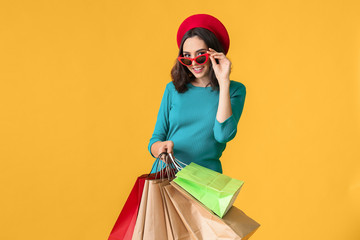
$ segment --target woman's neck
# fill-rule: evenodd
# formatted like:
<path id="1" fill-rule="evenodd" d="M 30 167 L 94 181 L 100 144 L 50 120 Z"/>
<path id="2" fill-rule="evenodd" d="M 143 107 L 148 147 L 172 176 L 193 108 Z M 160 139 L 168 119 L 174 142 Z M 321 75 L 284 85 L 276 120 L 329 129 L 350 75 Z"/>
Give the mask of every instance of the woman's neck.
<path id="1" fill-rule="evenodd" d="M 209 86 L 207 85 L 211 82 L 210 81 L 209 79 L 201 79 L 197 78 L 192 81 L 192 85 L 200 87 L 204 87 Z"/>

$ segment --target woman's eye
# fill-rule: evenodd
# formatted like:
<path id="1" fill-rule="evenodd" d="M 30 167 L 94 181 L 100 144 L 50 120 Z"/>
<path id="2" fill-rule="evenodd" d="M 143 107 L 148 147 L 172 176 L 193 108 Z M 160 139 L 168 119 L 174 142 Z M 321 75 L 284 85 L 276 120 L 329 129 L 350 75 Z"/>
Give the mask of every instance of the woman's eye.
<path id="1" fill-rule="evenodd" d="M 197 55 L 197 56 L 205 54 L 207 52 L 199 52 Z M 184 57 L 189 57 L 190 58 L 191 57 L 190 54 L 183 54 Z"/>

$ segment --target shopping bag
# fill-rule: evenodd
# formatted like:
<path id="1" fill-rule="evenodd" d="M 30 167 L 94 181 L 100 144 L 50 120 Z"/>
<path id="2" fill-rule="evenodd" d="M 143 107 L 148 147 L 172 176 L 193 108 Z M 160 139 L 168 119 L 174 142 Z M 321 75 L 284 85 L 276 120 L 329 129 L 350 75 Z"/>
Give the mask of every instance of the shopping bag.
<path id="1" fill-rule="evenodd" d="M 155 179 L 156 174 L 145 174 L 138 177 L 119 216 L 109 236 L 108 240 L 128 240 L 132 239 L 132 235 L 134 230 L 137 219 L 140 203 L 142 196 L 146 179 Z M 158 175 L 167 176 L 166 170 L 162 170 L 162 173 L 158 173 Z M 143 199 L 146 200 L 147 198 Z M 147 191 L 146 192 L 147 195 Z"/>
<path id="2" fill-rule="evenodd" d="M 235 200 L 244 182 L 230 177 L 207 168 L 201 166 L 193 162 L 181 169 L 178 173 L 177 171 L 176 177 L 173 181 L 179 185 L 194 197 L 201 202 L 207 207 L 220 217 L 224 216 L 230 208 Z"/>
<path id="3" fill-rule="evenodd" d="M 138 216 L 132 238 L 134 240 L 140 240 L 144 239 L 151 240 L 164 240 L 173 239 L 171 229 L 166 214 L 165 204 L 163 201 L 162 190 L 161 190 L 163 186 L 169 185 L 169 179 L 155 179 L 153 180 L 146 180 L 144 189 L 143 194 L 143 198 L 140 205 L 139 215 Z"/>
<path id="4" fill-rule="evenodd" d="M 258 229 L 260 225 L 235 206 L 232 206 L 226 215 L 222 218 L 220 218 L 211 211 L 205 206 L 194 198 L 179 186 L 171 181 L 171 185 L 165 186 L 165 192 L 172 202 L 182 221 L 187 229 L 195 239 L 205 239 L 209 240 L 216 239 L 229 239 L 245 240 L 250 238 L 254 232 Z"/>
<path id="5" fill-rule="evenodd" d="M 142 198 L 142 194 L 144 189 L 145 180 L 148 179 L 162 178 L 166 178 L 170 175 L 174 175 L 173 166 L 168 166 L 165 168 L 160 170 L 155 173 L 151 174 L 145 174 L 138 177 L 135 183 L 121 212 L 117 219 L 109 236 L 108 240 L 128 240 L 132 239 L 132 235 L 136 224 L 140 203 Z M 158 165 L 160 166 L 160 160 L 161 156 L 166 153 L 161 153 L 156 160 Z M 147 193 L 147 189 L 145 192 Z"/>
<path id="6" fill-rule="evenodd" d="M 141 201 L 139 213 L 136 223 L 132 239 L 136 240 L 140 240 L 144 239 L 149 240 L 164 240 L 181 239 L 175 237 L 177 233 L 173 234 L 173 231 L 165 198 L 163 187 L 169 185 L 169 181 L 173 179 L 177 171 L 181 169 L 180 162 L 170 154 L 170 158 L 167 160 L 164 168 L 160 165 L 163 165 L 159 160 L 155 165 L 157 170 L 162 169 L 153 174 L 155 179 L 146 179 L 143 194 L 143 198 Z"/>
<path id="7" fill-rule="evenodd" d="M 164 187 L 168 185 L 164 184 L 160 186 L 161 192 L 162 194 L 165 212 L 166 223 L 168 232 L 168 239 L 171 240 L 191 240 L 195 239 L 186 228 L 171 201 L 169 197 L 166 193 Z"/>
<path id="8" fill-rule="evenodd" d="M 147 205 L 149 181 L 145 181 L 142 195 L 141 202 L 139 208 L 135 226 L 133 232 L 132 239 L 134 240 L 139 239 L 143 239 L 143 233 L 145 222 L 146 205 Z"/>
<path id="9" fill-rule="evenodd" d="M 144 228 L 143 239 L 152 240 L 168 240 L 167 233 L 164 208 L 160 191 L 160 185 L 168 184 L 168 180 L 149 180 L 148 197 L 145 216 L 145 224 Z"/>
<path id="10" fill-rule="evenodd" d="M 140 203 L 143 190 L 145 181 L 147 175 L 143 175 L 138 177 L 128 197 L 122 210 L 115 223 L 108 239 L 109 240 L 129 240 L 132 238 L 132 234 L 135 226 L 137 216 Z"/>
<path id="11" fill-rule="evenodd" d="M 166 202 L 164 194 L 164 188 L 162 188 L 170 183 L 168 181 L 164 182 L 166 181 L 159 183 L 159 187 L 162 200 L 164 212 L 164 216 L 166 229 L 167 233 L 167 239 L 170 240 L 174 240 L 174 239 L 171 227 L 170 220 L 166 204 Z"/>

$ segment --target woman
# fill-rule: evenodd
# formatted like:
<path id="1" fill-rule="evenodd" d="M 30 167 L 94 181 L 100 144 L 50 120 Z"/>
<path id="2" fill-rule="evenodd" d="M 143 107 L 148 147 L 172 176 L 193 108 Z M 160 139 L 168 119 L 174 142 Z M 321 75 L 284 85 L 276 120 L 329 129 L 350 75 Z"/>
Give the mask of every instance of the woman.
<path id="1" fill-rule="evenodd" d="M 246 87 L 241 83 L 229 79 L 231 63 L 226 56 L 229 46 L 229 38 L 226 28 L 217 18 L 207 14 L 196 14 L 185 19 L 179 28 L 177 35 L 177 41 L 179 48 L 178 58 L 171 72 L 172 80 L 166 86 L 158 114 L 154 131 L 147 148 L 153 157 L 158 157 L 161 152 L 171 153 L 177 159 L 187 164 L 193 162 L 221 173 L 222 169 L 220 158 L 228 142 L 234 138 L 237 132 L 237 125 L 243 110 L 246 92 Z M 157 171 L 154 167 L 152 172 Z"/>

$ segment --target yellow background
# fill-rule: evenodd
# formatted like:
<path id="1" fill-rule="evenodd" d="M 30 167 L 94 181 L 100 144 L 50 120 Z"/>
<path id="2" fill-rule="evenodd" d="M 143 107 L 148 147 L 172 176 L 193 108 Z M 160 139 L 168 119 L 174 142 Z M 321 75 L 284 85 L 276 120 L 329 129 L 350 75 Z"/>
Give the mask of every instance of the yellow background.
<path id="1" fill-rule="evenodd" d="M 177 54 L 176 35 L 178 27 L 185 18 L 195 13 L 208 13 L 220 19 L 227 28 L 231 39 L 228 57 L 233 63 L 231 79 L 242 82 L 247 88 L 247 96 L 237 135 L 228 145 L 221 159 L 225 174 L 246 181 L 235 204 L 262 225 L 252 240 L 273 239 L 337 239 L 360 240 L 360 67 L 360 4 L 357 0 L 251 1 L 73 1 L 3 1 L 0 5 L 0 217 L 0 240 L 31 240 L 98 240 L 107 238 L 138 175 L 149 172 L 153 160 L 146 148 L 153 131 L 162 95 Z"/>

